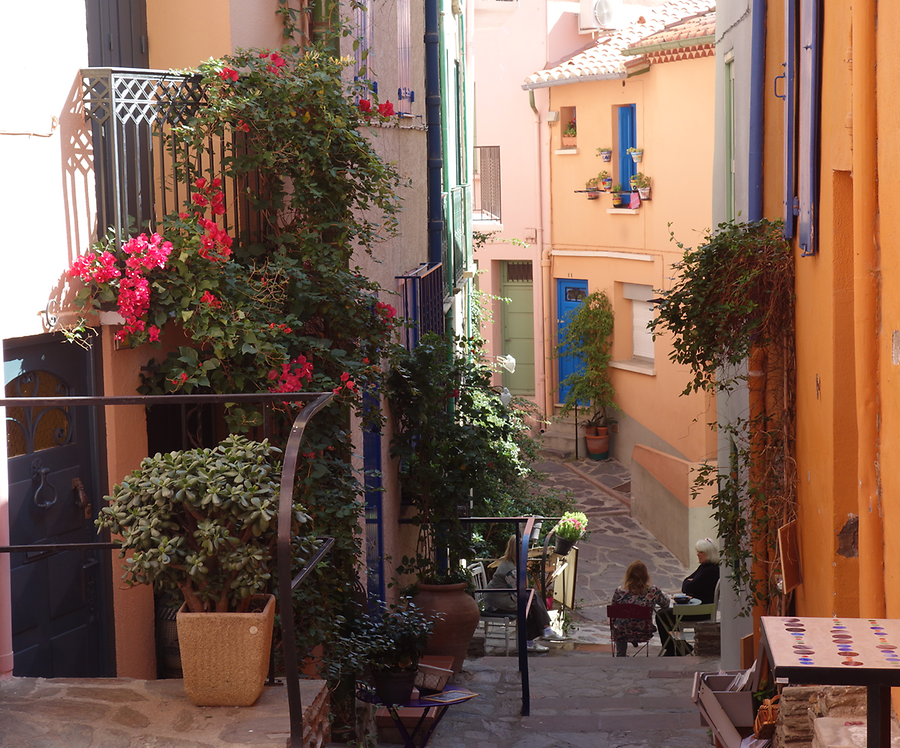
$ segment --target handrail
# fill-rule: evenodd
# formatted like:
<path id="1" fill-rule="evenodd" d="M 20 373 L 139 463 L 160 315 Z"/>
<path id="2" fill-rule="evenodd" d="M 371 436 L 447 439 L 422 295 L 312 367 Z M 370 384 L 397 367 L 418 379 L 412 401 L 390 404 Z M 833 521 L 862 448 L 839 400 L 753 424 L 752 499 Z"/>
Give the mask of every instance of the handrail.
<path id="1" fill-rule="evenodd" d="M 292 600 L 292 593 L 332 548 L 335 539 L 327 537 L 319 538 L 322 542 L 317 551 L 295 578 L 291 579 L 291 547 L 290 530 L 293 511 L 293 489 L 302 437 L 310 419 L 333 399 L 334 393 L 242 393 L 234 394 L 38 397 L 0 398 L 0 407 L 49 407 L 127 405 L 179 404 L 256 402 L 264 404 L 264 434 L 269 435 L 268 403 L 304 401 L 309 402 L 294 419 L 284 452 L 279 495 L 277 537 L 277 566 L 279 574 L 278 604 L 281 612 L 282 640 L 291 729 L 289 748 L 302 748 L 303 725 Z M 115 543 L 100 543 L 46 544 L 0 546 L 0 553 L 87 549 L 96 550 L 110 550 L 120 547 Z"/>

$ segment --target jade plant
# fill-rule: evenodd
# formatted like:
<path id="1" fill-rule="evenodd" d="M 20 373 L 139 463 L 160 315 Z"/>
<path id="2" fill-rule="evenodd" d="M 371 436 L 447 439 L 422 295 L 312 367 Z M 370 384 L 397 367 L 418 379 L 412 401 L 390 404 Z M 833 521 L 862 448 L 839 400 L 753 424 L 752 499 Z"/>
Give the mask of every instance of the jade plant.
<path id="1" fill-rule="evenodd" d="M 128 585 L 150 584 L 160 591 L 181 590 L 189 612 L 221 612 L 246 610 L 253 595 L 267 591 L 274 563 L 280 464 L 274 458 L 281 452 L 266 441 L 254 442 L 243 436 L 229 436 L 213 449 L 197 449 L 159 454 L 144 459 L 140 467 L 115 486 L 95 524 L 117 535 L 122 557 L 126 557 L 124 579 Z M 296 509 L 293 514 L 295 544 L 300 542 L 299 529 L 310 517 Z"/>

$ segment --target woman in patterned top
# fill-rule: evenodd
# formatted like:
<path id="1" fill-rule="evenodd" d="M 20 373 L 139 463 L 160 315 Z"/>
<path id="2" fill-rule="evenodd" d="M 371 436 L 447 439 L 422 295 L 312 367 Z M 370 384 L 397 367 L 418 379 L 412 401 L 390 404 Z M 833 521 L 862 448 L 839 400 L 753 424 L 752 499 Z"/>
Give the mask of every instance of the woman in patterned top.
<path id="1" fill-rule="evenodd" d="M 625 573 L 622 585 L 614 593 L 612 604 L 626 603 L 645 607 L 668 608 L 671 604 L 669 597 L 656 586 L 651 584 L 648 570 L 643 561 L 635 560 L 630 564 Z M 650 641 L 655 631 L 651 620 L 627 619 L 613 619 L 611 623 L 611 637 L 616 647 L 616 657 L 623 657 L 627 656 L 627 646 L 629 641 L 636 646 L 641 643 Z"/>

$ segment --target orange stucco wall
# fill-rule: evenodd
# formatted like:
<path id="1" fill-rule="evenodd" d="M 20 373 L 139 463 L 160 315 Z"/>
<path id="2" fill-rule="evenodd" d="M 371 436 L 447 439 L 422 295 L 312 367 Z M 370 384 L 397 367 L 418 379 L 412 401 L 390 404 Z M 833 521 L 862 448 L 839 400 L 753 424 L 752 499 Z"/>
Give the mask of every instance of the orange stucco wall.
<path id="1" fill-rule="evenodd" d="M 612 355 L 614 361 L 626 361 L 632 357 L 631 303 L 623 291 L 626 282 L 664 290 L 672 287 L 673 266 L 682 253 L 670 237 L 670 229 L 686 246 L 695 246 L 711 225 L 711 183 L 714 118 L 714 57 L 652 65 L 649 72 L 630 79 L 580 83 L 551 87 L 551 109 L 567 112 L 574 106 L 578 121 L 577 153 L 559 153 L 561 126 L 555 127 L 551 137 L 552 278 L 588 279 L 589 291 L 606 290 L 613 302 L 616 318 Z M 631 446 L 641 443 L 692 463 L 716 457 L 715 433 L 705 424 L 716 417 L 705 394 L 681 395 L 689 379 L 687 369 L 670 362 L 671 340 L 664 334 L 655 340 L 653 372 L 615 368 L 612 373 L 618 407 L 629 421 L 628 438 L 634 443 L 615 447 L 617 460 L 630 461 Z M 634 214 L 610 214 L 611 200 L 606 194 L 593 201 L 574 191 L 584 189 L 586 180 L 603 169 L 614 171 L 619 153 L 614 153 L 612 163 L 604 163 L 596 154 L 597 147 L 617 145 L 617 106 L 636 104 L 638 146 L 644 148 L 643 160 L 636 169 L 651 177 L 652 197 Z M 555 310 L 555 280 L 551 287 Z"/>

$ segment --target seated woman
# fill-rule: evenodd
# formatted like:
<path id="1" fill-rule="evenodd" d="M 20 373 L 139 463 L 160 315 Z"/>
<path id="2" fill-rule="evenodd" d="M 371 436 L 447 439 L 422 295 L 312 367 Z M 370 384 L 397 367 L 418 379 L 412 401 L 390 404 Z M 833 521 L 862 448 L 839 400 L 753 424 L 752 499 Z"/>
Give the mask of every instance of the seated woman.
<path id="1" fill-rule="evenodd" d="M 684 579 L 682 586 L 683 593 L 699 600 L 701 604 L 713 603 L 720 572 L 718 564 L 719 558 L 718 548 L 710 538 L 698 540 L 695 546 L 699 566 L 694 572 Z M 674 616 L 671 609 L 657 611 L 656 620 L 665 656 L 672 656 L 689 653 L 693 649 L 687 644 L 683 651 L 677 652 L 670 633 L 674 624 Z M 709 616 L 701 615 L 699 616 L 684 616 L 682 620 L 705 620 Z"/>
<path id="2" fill-rule="evenodd" d="M 644 607 L 668 608 L 670 604 L 669 597 L 656 586 L 651 584 L 648 570 L 643 561 L 635 560 L 630 564 L 625 573 L 622 584 L 613 595 L 612 604 L 632 604 Z M 627 656 L 627 646 L 630 641 L 634 645 L 650 641 L 654 633 L 653 625 L 651 619 L 611 619 L 611 638 L 616 648 L 615 657 L 623 657 Z"/>
<path id="3" fill-rule="evenodd" d="M 517 611 L 517 547 L 516 538 L 514 534 L 509 539 L 505 553 L 501 560 L 488 585 L 488 589 L 503 590 L 485 593 L 485 607 L 489 610 L 512 612 Z M 549 615 L 540 595 L 536 593 L 532 597 L 526 620 L 527 650 L 536 653 L 547 652 L 548 648 L 538 644 L 535 640 L 541 637 L 549 639 L 559 639 L 564 638 L 551 628 Z"/>

